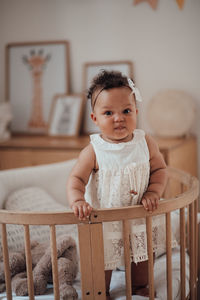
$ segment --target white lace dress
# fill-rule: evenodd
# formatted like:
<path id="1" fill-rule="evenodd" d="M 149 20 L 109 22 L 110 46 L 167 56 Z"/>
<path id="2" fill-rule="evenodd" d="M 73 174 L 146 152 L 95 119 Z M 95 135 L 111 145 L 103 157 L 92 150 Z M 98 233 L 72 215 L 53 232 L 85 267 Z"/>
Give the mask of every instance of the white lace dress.
<path id="1" fill-rule="evenodd" d="M 130 142 L 116 144 L 107 142 L 101 138 L 100 134 L 94 134 L 90 136 L 91 142 L 95 152 L 99 170 L 91 174 L 86 190 L 85 198 L 95 209 L 102 208 L 121 207 L 139 204 L 143 194 L 146 190 L 148 186 L 150 171 L 149 156 L 149 152 L 145 137 L 144 131 L 137 129 L 134 132 L 133 138 Z M 105 266 L 106 270 L 114 269 L 124 265 L 122 231 L 122 227 L 121 222 L 106 222 L 103 224 L 104 244 Z M 131 245 L 132 259 L 135 263 L 143 261 L 148 259 L 147 251 L 146 230 L 145 219 L 137 219 L 131 221 Z M 153 244 L 154 250 L 160 247 L 165 247 L 165 239 L 161 225 L 164 226 L 164 217 L 154 217 L 153 226 Z M 132 190 L 138 194 L 130 194 Z"/>

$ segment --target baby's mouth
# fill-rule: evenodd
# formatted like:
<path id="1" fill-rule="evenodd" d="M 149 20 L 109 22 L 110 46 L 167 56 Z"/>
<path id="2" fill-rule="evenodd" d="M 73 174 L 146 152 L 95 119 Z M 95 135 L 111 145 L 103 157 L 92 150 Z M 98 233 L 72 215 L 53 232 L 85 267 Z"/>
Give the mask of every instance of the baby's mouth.
<path id="1" fill-rule="evenodd" d="M 116 130 L 121 130 L 125 129 L 125 126 L 119 126 L 114 128 Z"/>

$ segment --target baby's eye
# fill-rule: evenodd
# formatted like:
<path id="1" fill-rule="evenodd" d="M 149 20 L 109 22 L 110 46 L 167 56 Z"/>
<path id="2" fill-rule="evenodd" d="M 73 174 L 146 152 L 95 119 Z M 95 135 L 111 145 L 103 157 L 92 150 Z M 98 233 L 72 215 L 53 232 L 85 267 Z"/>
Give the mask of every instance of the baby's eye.
<path id="1" fill-rule="evenodd" d="M 126 109 L 122 112 L 125 114 L 127 114 L 131 112 L 131 110 L 130 109 Z"/>
<path id="2" fill-rule="evenodd" d="M 112 115 L 112 112 L 111 111 L 107 111 L 104 113 L 107 117 L 108 116 Z"/>

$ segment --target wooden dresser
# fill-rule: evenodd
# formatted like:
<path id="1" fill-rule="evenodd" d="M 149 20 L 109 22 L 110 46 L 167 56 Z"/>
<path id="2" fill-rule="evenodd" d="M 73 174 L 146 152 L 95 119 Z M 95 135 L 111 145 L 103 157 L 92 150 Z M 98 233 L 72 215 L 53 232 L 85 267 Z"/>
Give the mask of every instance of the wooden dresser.
<path id="1" fill-rule="evenodd" d="M 45 136 L 13 136 L 10 140 L 0 143 L 0 169 L 8 169 L 21 167 L 30 166 L 53 163 L 68 160 L 77 157 L 81 150 L 87 145 L 89 141 L 89 137 L 85 136 L 69 138 L 57 138 Z"/>
<path id="2" fill-rule="evenodd" d="M 159 146 L 159 148 L 164 157 L 166 164 L 172 167 L 174 167 L 185 171 L 197 177 L 198 173 L 197 151 L 197 141 L 196 137 L 192 136 L 186 136 L 188 137 L 178 138 L 162 138 L 154 137 L 157 142 Z"/>
<path id="3" fill-rule="evenodd" d="M 10 140 L 0 143 L 0 168 L 1 170 L 35 165 L 52 163 L 71 159 L 77 157 L 79 153 L 89 142 L 89 136 L 84 136 L 69 138 L 59 138 L 44 136 L 13 136 Z M 189 136 L 189 137 L 173 139 L 160 138 L 154 137 L 156 140 L 167 164 L 174 167 L 184 170 L 197 177 L 197 142 L 195 136 Z"/>

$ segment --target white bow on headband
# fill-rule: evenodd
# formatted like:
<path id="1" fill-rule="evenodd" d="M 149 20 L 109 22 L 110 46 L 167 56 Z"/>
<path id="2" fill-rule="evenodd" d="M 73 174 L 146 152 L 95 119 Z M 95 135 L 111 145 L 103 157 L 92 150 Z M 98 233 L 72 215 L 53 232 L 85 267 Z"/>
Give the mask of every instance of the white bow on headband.
<path id="1" fill-rule="evenodd" d="M 139 89 L 135 87 L 135 85 L 131 79 L 129 78 L 128 77 L 128 82 L 129 86 L 131 89 L 133 94 L 135 94 L 136 101 L 141 102 L 142 102 L 142 99 Z"/>

